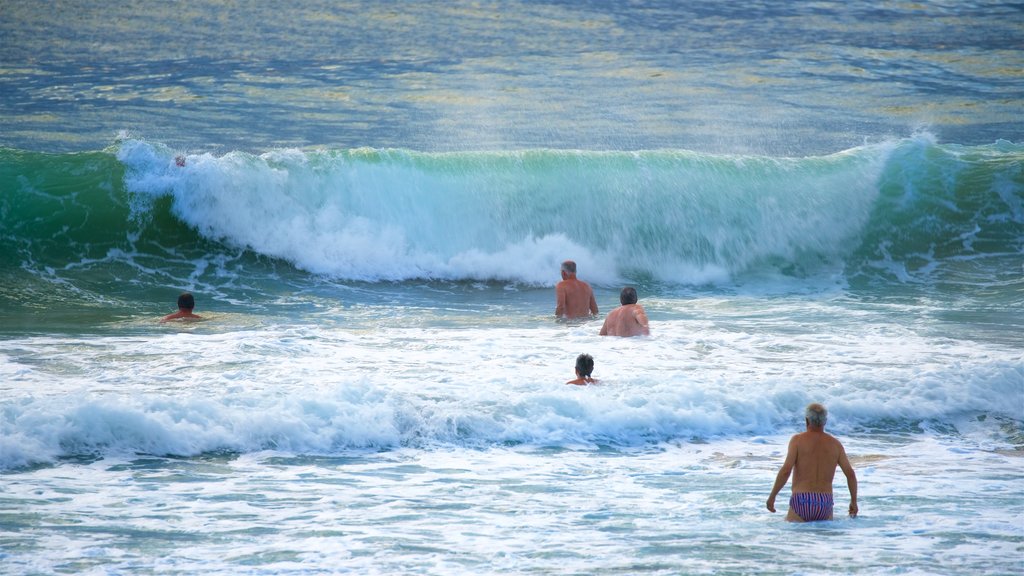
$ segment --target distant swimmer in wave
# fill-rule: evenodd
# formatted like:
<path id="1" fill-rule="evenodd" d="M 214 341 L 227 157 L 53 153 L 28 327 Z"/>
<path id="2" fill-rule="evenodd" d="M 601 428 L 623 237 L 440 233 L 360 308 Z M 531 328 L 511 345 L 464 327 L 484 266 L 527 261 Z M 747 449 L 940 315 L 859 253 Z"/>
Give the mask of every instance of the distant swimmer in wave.
<path id="1" fill-rule="evenodd" d="M 178 298 L 177 303 L 178 311 L 167 315 L 162 318 L 161 322 L 165 322 L 175 320 L 184 320 L 188 321 L 201 320 L 204 318 L 193 313 L 195 302 L 193 295 L 188 292 L 183 292 Z"/>
<path id="2" fill-rule="evenodd" d="M 598 308 L 593 291 L 587 283 L 576 278 L 576 263 L 571 260 L 566 260 L 561 265 L 561 274 L 562 280 L 556 284 L 556 303 L 555 316 L 560 319 L 569 319 L 586 317 L 598 314 Z"/>
<path id="3" fill-rule="evenodd" d="M 836 467 L 841 468 L 846 477 L 850 493 L 849 516 L 856 517 L 858 512 L 857 499 L 857 479 L 843 446 L 837 439 L 824 431 L 828 413 L 824 405 L 813 403 L 806 408 L 805 417 L 806 431 L 793 436 L 790 441 L 786 458 L 766 503 L 767 509 L 774 513 L 776 496 L 788 481 L 791 471 L 793 475 L 792 493 L 786 520 L 793 522 L 828 520 L 833 519 L 833 489 L 832 484 Z"/>
<path id="4" fill-rule="evenodd" d="M 643 335 L 649 335 L 649 324 L 644 308 L 637 303 L 638 297 L 634 287 L 625 287 L 620 294 L 620 307 L 613 310 L 608 314 L 600 331 L 600 335 L 606 335 L 627 337 Z"/>
<path id="5" fill-rule="evenodd" d="M 592 356 L 588 354 L 581 354 L 576 358 L 575 371 L 577 378 L 566 382 L 566 384 L 583 385 L 596 383 L 599 381 L 591 377 L 594 366 L 594 360 Z"/>
<path id="6" fill-rule="evenodd" d="M 179 167 L 184 167 L 186 164 L 186 160 L 184 156 L 180 155 L 178 155 L 175 159 L 175 164 Z"/>

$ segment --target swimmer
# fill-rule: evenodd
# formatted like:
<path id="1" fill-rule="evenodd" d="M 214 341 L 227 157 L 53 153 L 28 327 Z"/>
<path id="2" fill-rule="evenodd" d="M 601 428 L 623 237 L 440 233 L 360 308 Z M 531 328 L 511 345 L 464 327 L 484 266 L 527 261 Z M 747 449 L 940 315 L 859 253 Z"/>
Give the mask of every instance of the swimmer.
<path id="1" fill-rule="evenodd" d="M 643 335 L 649 335 L 649 324 L 644 308 L 637 301 L 637 293 L 634 287 L 625 287 L 620 294 L 620 307 L 613 310 L 607 315 L 599 334 L 603 336 L 607 335 L 629 337 Z"/>
<path id="2" fill-rule="evenodd" d="M 857 496 L 857 479 L 843 446 L 837 439 L 824 431 L 828 411 L 822 404 L 812 403 L 806 408 L 805 415 L 806 431 L 795 435 L 790 440 L 787 455 L 766 504 L 767 509 L 775 513 L 775 498 L 793 473 L 792 493 L 786 520 L 792 523 L 833 519 L 833 491 L 832 484 L 836 467 L 841 468 L 846 477 L 851 498 L 849 506 L 849 517 L 856 517 L 858 513 Z"/>
<path id="3" fill-rule="evenodd" d="M 576 360 L 575 371 L 577 378 L 566 382 L 566 384 L 583 385 L 599 382 L 591 376 L 594 366 L 594 359 L 588 354 L 580 354 Z"/>
<path id="4" fill-rule="evenodd" d="M 178 298 L 177 303 L 178 307 L 178 311 L 167 315 L 161 319 L 161 323 L 173 320 L 185 320 L 190 321 L 203 319 L 202 317 L 193 313 L 195 303 L 193 295 L 188 292 L 183 292 Z"/>

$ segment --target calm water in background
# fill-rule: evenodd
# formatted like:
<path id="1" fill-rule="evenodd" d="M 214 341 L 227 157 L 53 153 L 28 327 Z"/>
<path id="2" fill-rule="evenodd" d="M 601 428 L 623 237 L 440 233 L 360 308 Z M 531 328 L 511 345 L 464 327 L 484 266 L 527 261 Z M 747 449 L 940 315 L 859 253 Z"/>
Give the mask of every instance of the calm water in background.
<path id="1" fill-rule="evenodd" d="M 984 145 L 999 139 L 1020 140 L 1022 19 L 1020 5 L 1008 2 L 744 2 L 510 2 L 297 2 L 286 9 L 274 3 L 187 2 L 143 2 L 115 9 L 83 2 L 5 2 L 0 27 L 4 37 L 0 81 L 0 128 L 7 147 L 64 151 L 102 148 L 122 131 L 185 150 L 256 151 L 292 146 L 406 148 L 424 151 L 542 148 L 617 149 L 681 148 L 704 152 L 792 154 L 827 153 L 926 127 L 945 141 Z"/>
<path id="2" fill-rule="evenodd" d="M 1015 574 L 1024 571 L 1024 92 L 1024 9 L 1010 2 L 763 3 L 356 3 L 299 1 L 288 7 L 265 3 L 0 3 L 0 573 L 700 574 L 711 573 Z M 860 476 L 860 519 L 793 527 L 768 511 L 763 504 L 805 404 L 822 400 Z M 568 256 L 594 285 L 603 316 L 626 283 L 637 285 L 653 325 L 649 339 L 599 338 L 600 319 L 558 324 L 552 318 L 558 263 Z M 194 291 L 207 323 L 159 325 L 181 289 Z M 565 387 L 580 352 L 596 356 L 597 387 Z M 835 483 L 838 512 L 849 503 L 842 476 Z"/>

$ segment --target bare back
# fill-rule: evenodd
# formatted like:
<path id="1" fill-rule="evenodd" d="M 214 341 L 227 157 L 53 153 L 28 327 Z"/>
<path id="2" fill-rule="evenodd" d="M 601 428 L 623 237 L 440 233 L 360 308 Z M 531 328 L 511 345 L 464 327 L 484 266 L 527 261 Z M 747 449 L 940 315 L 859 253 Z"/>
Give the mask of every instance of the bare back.
<path id="1" fill-rule="evenodd" d="M 829 434 L 822 431 L 808 431 L 794 435 L 791 441 L 790 451 L 795 452 L 792 487 L 793 493 L 832 493 L 832 486 L 835 472 L 841 461 L 846 459 L 844 448 L 838 440 Z"/>
<path id="2" fill-rule="evenodd" d="M 628 337 L 642 335 L 649 335 L 648 319 L 642 306 L 638 304 L 627 304 L 615 309 L 608 313 L 599 335 L 607 335 Z"/>
<path id="3" fill-rule="evenodd" d="M 556 316 L 560 318 L 578 318 L 597 314 L 598 310 L 594 294 L 589 284 L 575 278 L 569 278 L 559 282 L 556 286 Z"/>

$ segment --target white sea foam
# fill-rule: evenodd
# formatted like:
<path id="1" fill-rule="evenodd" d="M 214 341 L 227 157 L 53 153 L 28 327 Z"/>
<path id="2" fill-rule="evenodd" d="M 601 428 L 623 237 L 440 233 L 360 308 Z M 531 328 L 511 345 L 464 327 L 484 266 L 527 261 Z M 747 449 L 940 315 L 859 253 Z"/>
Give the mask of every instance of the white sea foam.
<path id="1" fill-rule="evenodd" d="M 245 453 L 271 449 L 300 454 L 333 454 L 349 449 L 444 445 L 486 447 L 510 443 L 546 446 L 639 446 L 692 439 L 770 434 L 794 426 L 805 403 L 823 400 L 833 412 L 832 427 L 843 432 L 872 428 L 900 433 L 915 431 L 923 420 L 956 427 L 965 418 L 1018 418 L 1024 395 L 1024 369 L 1016 353 L 887 326 L 879 331 L 858 312 L 846 320 L 833 318 L 831 334 L 789 333 L 815 311 L 805 309 L 793 318 L 781 316 L 747 332 L 745 312 L 722 316 L 715 325 L 684 319 L 659 319 L 658 303 L 650 303 L 654 335 L 646 339 L 597 338 L 597 323 L 529 329 L 389 328 L 363 335 L 340 328 L 298 327 L 227 332 L 195 330 L 155 338 L 25 339 L 5 356 L 2 370 L 16 376 L 4 386 L 1 464 L 9 469 L 62 456 L 131 453 L 190 455 L 223 451 Z M 586 351 L 596 356 L 599 385 L 583 388 L 566 386 L 576 354 Z M 51 358 L 44 369 L 19 370 L 19 358 Z"/>

